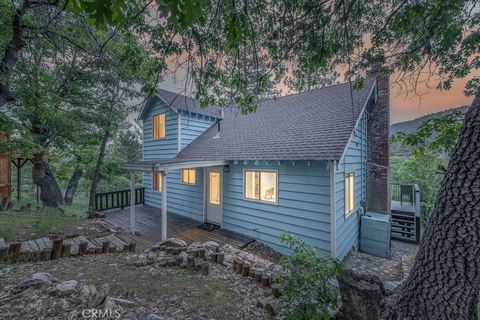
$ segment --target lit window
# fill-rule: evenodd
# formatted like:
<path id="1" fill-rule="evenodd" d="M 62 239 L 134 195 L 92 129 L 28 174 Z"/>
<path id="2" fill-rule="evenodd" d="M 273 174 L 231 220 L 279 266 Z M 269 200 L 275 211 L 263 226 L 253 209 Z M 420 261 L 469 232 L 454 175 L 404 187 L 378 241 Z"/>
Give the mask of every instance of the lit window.
<path id="1" fill-rule="evenodd" d="M 212 204 L 219 205 L 220 203 L 220 183 L 221 185 L 220 178 L 220 173 L 218 172 L 210 172 L 209 175 L 209 203 Z"/>
<path id="2" fill-rule="evenodd" d="M 271 203 L 277 203 L 277 172 L 271 171 L 245 170 L 244 175 L 244 197 L 247 199 L 270 202 Z"/>
<path id="3" fill-rule="evenodd" d="M 194 185 L 196 181 L 196 170 L 194 169 L 182 169 L 182 183 L 186 184 L 190 184 Z"/>
<path id="4" fill-rule="evenodd" d="M 162 177 L 161 173 L 153 173 L 152 176 L 152 189 L 155 191 L 162 192 Z"/>
<path id="5" fill-rule="evenodd" d="M 355 173 L 353 172 L 349 172 L 345 174 L 345 212 L 346 214 L 350 213 L 354 210 L 355 206 Z"/>
<path id="6" fill-rule="evenodd" d="M 153 121 L 152 129 L 153 135 L 153 139 L 161 139 L 165 138 L 165 113 L 160 113 L 162 114 L 157 114 L 153 116 L 153 118 L 152 123 Z"/>

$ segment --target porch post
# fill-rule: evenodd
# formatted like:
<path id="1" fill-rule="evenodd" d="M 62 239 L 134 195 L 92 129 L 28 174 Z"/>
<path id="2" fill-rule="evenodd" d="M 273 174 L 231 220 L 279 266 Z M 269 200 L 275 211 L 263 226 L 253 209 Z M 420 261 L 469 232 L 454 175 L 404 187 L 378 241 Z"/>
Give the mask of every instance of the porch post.
<path id="1" fill-rule="evenodd" d="M 130 230 L 132 234 L 135 234 L 136 229 L 135 204 L 136 200 L 135 193 L 135 173 L 132 169 L 132 171 L 130 171 L 131 188 L 130 211 Z"/>
<path id="2" fill-rule="evenodd" d="M 161 203 L 162 207 L 161 212 L 161 237 L 162 241 L 166 240 L 167 238 L 167 172 L 165 171 L 161 171 L 162 183 L 162 196 Z"/>

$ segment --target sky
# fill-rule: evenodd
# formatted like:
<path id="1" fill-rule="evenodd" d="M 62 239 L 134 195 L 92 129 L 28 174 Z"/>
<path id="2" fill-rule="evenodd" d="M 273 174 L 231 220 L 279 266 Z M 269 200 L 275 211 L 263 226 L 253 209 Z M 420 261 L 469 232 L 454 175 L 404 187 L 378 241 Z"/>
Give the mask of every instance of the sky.
<path id="1" fill-rule="evenodd" d="M 395 74 L 391 78 L 391 115 L 390 119 L 392 124 L 417 118 L 429 114 L 466 105 L 470 105 L 473 100 L 473 96 L 465 96 L 464 93 L 465 84 L 471 77 L 479 75 L 471 75 L 467 78 L 463 79 L 458 79 L 454 81 L 449 91 L 435 89 L 436 83 L 434 80 L 429 83 L 425 81 L 419 81 L 415 92 L 409 92 L 404 88 L 400 88 L 395 82 Z M 166 77 L 159 87 L 163 89 L 181 93 L 184 85 L 180 82 L 175 82 L 172 77 Z"/>
<path id="2" fill-rule="evenodd" d="M 473 97 L 464 95 L 464 90 L 467 79 L 461 79 L 454 82 L 451 89 L 447 91 L 438 90 L 423 83 L 417 88 L 417 95 L 411 94 L 406 94 L 404 90 L 399 90 L 398 87 L 393 84 L 391 86 L 391 122 L 394 123 L 413 119 L 428 114 L 453 108 L 471 104 Z"/>

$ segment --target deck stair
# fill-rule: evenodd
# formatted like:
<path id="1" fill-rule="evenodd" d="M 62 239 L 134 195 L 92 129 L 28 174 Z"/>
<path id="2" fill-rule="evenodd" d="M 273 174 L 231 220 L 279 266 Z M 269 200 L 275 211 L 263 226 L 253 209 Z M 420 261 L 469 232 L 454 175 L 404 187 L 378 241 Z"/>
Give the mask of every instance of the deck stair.
<path id="1" fill-rule="evenodd" d="M 418 186 L 414 184 L 392 184 L 391 221 L 391 235 L 392 239 L 410 242 L 419 243 L 420 239 L 420 192 Z"/>

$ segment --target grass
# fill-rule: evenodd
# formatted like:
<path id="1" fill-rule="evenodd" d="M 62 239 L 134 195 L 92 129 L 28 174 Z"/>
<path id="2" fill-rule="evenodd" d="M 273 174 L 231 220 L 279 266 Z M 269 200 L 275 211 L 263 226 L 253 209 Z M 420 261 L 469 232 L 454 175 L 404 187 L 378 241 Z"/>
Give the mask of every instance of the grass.
<path id="1" fill-rule="evenodd" d="M 6 241 L 22 241 L 42 237 L 47 235 L 56 229 L 78 225 L 81 219 L 85 217 L 87 209 L 85 204 L 75 203 L 70 206 L 61 206 L 62 210 L 50 208 L 36 208 L 35 203 L 32 203 L 32 208 L 30 212 L 21 212 L 16 210 L 30 202 L 27 200 L 18 202 L 14 202 L 12 209 L 8 211 L 0 212 L 0 238 L 5 238 Z"/>

